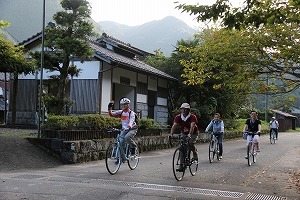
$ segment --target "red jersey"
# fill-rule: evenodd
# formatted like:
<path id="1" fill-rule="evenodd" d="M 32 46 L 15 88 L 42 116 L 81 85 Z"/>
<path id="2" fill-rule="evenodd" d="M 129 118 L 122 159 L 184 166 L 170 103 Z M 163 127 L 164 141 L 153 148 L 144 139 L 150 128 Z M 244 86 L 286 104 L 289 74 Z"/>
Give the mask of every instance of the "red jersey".
<path id="1" fill-rule="evenodd" d="M 196 115 L 192 114 L 191 114 L 189 118 L 185 121 L 181 118 L 181 114 L 179 114 L 175 116 L 174 121 L 176 123 L 180 125 L 180 127 L 181 133 L 188 134 L 191 126 L 192 121 L 193 122 L 195 122 L 195 126 L 193 134 L 198 134 L 198 127 L 197 125 L 198 121 Z"/>

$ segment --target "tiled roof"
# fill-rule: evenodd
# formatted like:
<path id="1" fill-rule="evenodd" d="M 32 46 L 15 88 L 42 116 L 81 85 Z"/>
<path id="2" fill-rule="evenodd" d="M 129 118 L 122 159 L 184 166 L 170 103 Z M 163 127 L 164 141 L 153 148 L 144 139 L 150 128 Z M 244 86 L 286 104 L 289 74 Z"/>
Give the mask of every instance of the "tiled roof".
<path id="1" fill-rule="evenodd" d="M 38 32 L 40 33 L 37 33 L 29 38 L 19 43 L 18 42 L 18 46 L 21 46 L 22 45 L 26 47 L 28 45 L 42 38 L 42 32 Z"/>
<path id="2" fill-rule="evenodd" d="M 297 116 L 292 115 L 288 113 L 278 110 L 273 110 L 271 108 L 271 111 L 273 111 L 273 112 L 283 116 L 293 118 L 297 118 Z"/>
<path id="3" fill-rule="evenodd" d="M 104 48 L 98 45 L 96 44 L 98 43 L 91 42 L 91 48 L 93 48 L 95 52 L 95 57 L 102 59 L 109 63 L 116 63 L 124 65 L 132 69 L 133 69 L 149 73 L 158 76 L 166 78 L 172 80 L 177 80 L 177 79 L 164 72 L 161 71 L 143 62 L 133 59 L 120 55 Z"/>
<path id="4" fill-rule="evenodd" d="M 142 62 L 134 59 L 129 58 L 113 52 L 102 47 L 96 42 L 91 40 L 90 47 L 95 50 L 95 54 L 94 56 L 105 61 L 109 63 L 118 63 L 128 67 L 129 68 L 149 73 L 150 74 L 166 78 L 170 80 L 178 81 L 177 80 L 177 79 L 171 76 L 170 75 Z M 114 42 L 118 45 L 123 45 L 124 49 L 125 47 L 129 50 L 136 52 L 136 51 L 140 51 L 140 55 L 143 55 L 150 54 L 129 45 L 116 39 L 112 39 L 111 37 L 105 38 L 111 41 L 109 42 Z M 29 45 L 38 40 L 42 38 L 42 33 L 40 32 L 31 37 L 19 43 L 19 45 L 23 45 L 25 46 Z"/>
<path id="5" fill-rule="evenodd" d="M 150 53 L 142 50 L 135 47 L 131 46 L 131 44 L 127 43 L 124 42 L 112 37 L 113 36 L 109 36 L 105 33 L 103 33 L 101 37 L 97 39 L 96 38 L 96 42 L 100 43 L 102 41 L 116 47 L 118 47 L 122 49 L 128 50 L 135 53 L 143 56 L 148 55 L 154 55 Z"/>

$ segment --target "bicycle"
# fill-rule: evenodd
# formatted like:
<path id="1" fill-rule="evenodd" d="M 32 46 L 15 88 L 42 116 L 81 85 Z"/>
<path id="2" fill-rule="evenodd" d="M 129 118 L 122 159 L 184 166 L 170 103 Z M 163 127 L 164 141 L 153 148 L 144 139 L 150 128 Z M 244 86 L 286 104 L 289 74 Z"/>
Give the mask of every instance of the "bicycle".
<path id="1" fill-rule="evenodd" d="M 215 134 L 219 134 L 218 133 L 214 133 L 211 140 L 209 144 L 209 160 L 211 164 L 214 160 L 215 156 L 216 156 L 218 161 L 220 161 L 220 157 L 219 144 L 218 140 Z"/>
<path id="2" fill-rule="evenodd" d="M 139 160 L 140 160 L 138 146 L 136 149 L 135 155 L 133 156 L 130 155 L 130 145 L 127 143 L 125 143 L 125 151 L 124 151 L 124 147 L 121 146 L 120 141 L 120 133 L 118 133 L 117 136 L 114 141 L 110 144 L 106 150 L 106 155 L 105 159 L 106 167 L 109 173 L 113 175 L 117 173 L 117 172 L 120 168 L 121 164 L 127 162 L 130 169 L 133 170 L 138 166 Z M 112 128 L 114 129 L 109 130 L 109 131 L 113 132 L 115 131 L 120 132 L 123 130 Z M 125 155 L 126 160 L 122 160 L 121 153 L 123 151 Z"/>
<path id="3" fill-rule="evenodd" d="M 195 175 L 198 169 L 198 160 L 194 160 L 193 155 L 193 153 L 188 146 L 187 141 L 182 140 L 180 134 L 178 137 L 173 137 L 169 136 L 169 141 L 172 147 L 173 145 L 172 140 L 177 140 L 179 144 L 180 145 L 176 148 L 174 153 L 173 156 L 172 164 L 173 168 L 173 173 L 176 180 L 179 181 L 183 179 L 187 167 L 189 167 L 189 170 L 192 176 L 196 176 Z M 181 171 L 178 170 L 178 168 L 180 164 L 183 164 L 183 170 Z M 183 160 L 183 163 L 180 162 L 180 160 L 182 153 L 184 158 Z"/>
<path id="4" fill-rule="evenodd" d="M 257 155 L 255 142 L 254 144 L 253 139 L 254 135 L 258 135 L 257 132 L 247 132 L 246 131 L 247 135 L 251 135 L 252 137 L 251 136 L 251 140 L 248 144 L 247 149 L 247 156 L 248 166 L 251 166 L 252 164 L 253 163 L 251 162 L 256 163 L 256 157 Z"/>
<path id="5" fill-rule="evenodd" d="M 277 143 L 276 142 L 276 133 L 274 129 L 271 129 L 270 143 L 273 144 Z"/>

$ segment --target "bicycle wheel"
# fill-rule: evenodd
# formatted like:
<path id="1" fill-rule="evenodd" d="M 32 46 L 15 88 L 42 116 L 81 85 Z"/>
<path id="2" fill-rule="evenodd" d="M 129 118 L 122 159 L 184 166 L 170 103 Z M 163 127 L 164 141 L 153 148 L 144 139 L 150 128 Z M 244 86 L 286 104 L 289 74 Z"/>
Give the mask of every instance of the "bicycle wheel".
<path id="1" fill-rule="evenodd" d="M 119 170 L 121 163 L 120 154 L 120 150 L 117 143 L 111 143 L 107 149 L 106 152 L 106 157 L 105 159 L 106 167 L 109 173 L 113 175 L 114 174 Z"/>
<path id="2" fill-rule="evenodd" d="M 213 144 L 212 146 L 213 140 L 211 140 L 209 144 L 209 159 L 210 163 L 212 163 L 214 159 L 215 153 L 215 149 Z"/>
<path id="3" fill-rule="evenodd" d="M 176 180 L 178 181 L 182 180 L 183 176 L 184 177 L 185 170 L 184 168 L 182 169 L 184 170 L 180 171 L 177 170 L 180 164 L 180 157 L 182 153 L 180 149 L 181 148 L 177 148 L 174 153 L 173 158 L 173 173 Z M 183 167 L 185 167 L 184 165 Z"/>
<path id="4" fill-rule="evenodd" d="M 252 148 L 252 144 L 251 141 L 248 145 L 247 150 L 247 154 L 248 166 L 251 166 L 252 164 L 253 156 L 252 155 L 252 151 L 251 146 Z"/>
<path id="5" fill-rule="evenodd" d="M 133 156 L 130 155 L 130 152 L 128 152 L 128 165 L 131 170 L 133 170 L 138 166 L 139 160 L 140 159 L 139 155 L 138 146 L 136 149 L 136 154 Z"/>
<path id="6" fill-rule="evenodd" d="M 220 161 L 220 154 L 219 149 L 219 145 L 217 142 L 215 149 L 215 153 L 218 161 Z"/>
<path id="7" fill-rule="evenodd" d="M 273 136 L 273 131 L 272 129 L 270 136 L 270 143 L 273 144 L 273 138 L 274 134 Z"/>
<path id="8" fill-rule="evenodd" d="M 276 142 L 276 134 L 274 130 L 272 132 L 272 138 L 274 145 Z"/>
<path id="9" fill-rule="evenodd" d="M 191 151 L 189 151 L 189 161 L 188 166 L 189 164 L 189 170 L 192 176 L 194 176 L 196 173 L 198 169 L 198 160 L 194 160 L 193 156 L 193 152 Z"/>

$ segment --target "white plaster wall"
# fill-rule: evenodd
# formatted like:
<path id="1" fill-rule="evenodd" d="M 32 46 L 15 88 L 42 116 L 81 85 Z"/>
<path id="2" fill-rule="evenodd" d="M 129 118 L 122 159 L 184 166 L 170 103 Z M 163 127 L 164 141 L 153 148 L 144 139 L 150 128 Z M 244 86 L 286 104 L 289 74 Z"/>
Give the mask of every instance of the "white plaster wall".
<path id="1" fill-rule="evenodd" d="M 163 106 L 167 106 L 167 99 L 165 98 L 158 97 L 157 100 L 157 105 Z"/>
<path id="2" fill-rule="evenodd" d="M 112 93 L 111 76 L 111 70 L 109 70 L 102 73 L 102 82 L 101 105 L 101 112 L 107 112 L 107 107 L 112 98 Z M 111 66 L 106 63 L 104 63 L 103 70 L 105 70 L 111 68 Z"/>
<path id="3" fill-rule="evenodd" d="M 168 81 L 165 79 L 158 78 L 158 86 L 163 88 L 167 88 L 168 86 Z"/>
<path id="4" fill-rule="evenodd" d="M 139 72 L 138 77 L 138 82 L 147 83 L 147 75 L 141 74 Z"/>
<path id="5" fill-rule="evenodd" d="M 120 76 L 125 77 L 130 79 L 130 85 L 132 86 L 136 86 L 137 79 L 136 72 L 131 71 L 120 68 L 116 68 L 114 69 L 113 70 L 113 82 L 116 83 L 120 83 Z"/>
<path id="6" fill-rule="evenodd" d="M 73 77 L 73 79 L 98 79 L 98 75 L 100 62 L 98 61 L 87 61 L 83 63 L 77 61 L 73 63 L 79 68 L 82 69 L 78 77 Z M 54 75 L 59 75 L 59 72 L 57 71 L 51 72 L 45 69 L 43 69 L 43 80 L 45 80 L 49 79 L 49 76 Z M 36 79 L 36 74 L 31 74 L 24 76 L 26 75 L 23 74 L 19 75 L 19 79 Z M 38 71 L 37 75 L 37 79 L 40 79 L 40 71 Z"/>
<path id="7" fill-rule="evenodd" d="M 87 61 L 83 63 L 79 62 L 74 62 L 74 63 L 81 71 L 78 77 L 73 77 L 73 79 L 98 79 L 98 74 L 100 65 L 100 61 Z"/>
<path id="8" fill-rule="evenodd" d="M 149 76 L 148 79 L 148 89 L 153 91 L 157 91 L 157 78 L 152 76 Z"/>
<path id="9" fill-rule="evenodd" d="M 137 94 L 137 103 L 147 103 L 147 95 L 141 94 Z"/>

